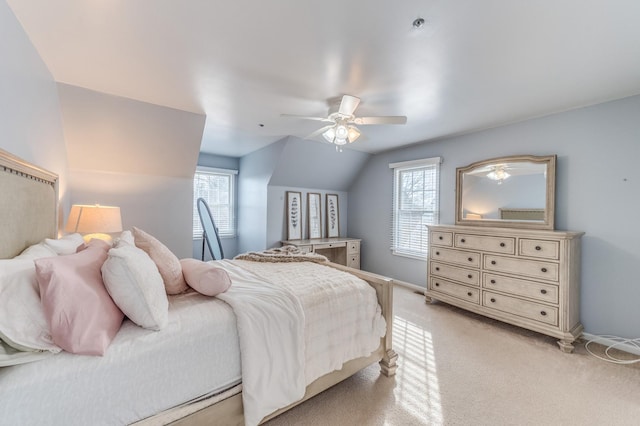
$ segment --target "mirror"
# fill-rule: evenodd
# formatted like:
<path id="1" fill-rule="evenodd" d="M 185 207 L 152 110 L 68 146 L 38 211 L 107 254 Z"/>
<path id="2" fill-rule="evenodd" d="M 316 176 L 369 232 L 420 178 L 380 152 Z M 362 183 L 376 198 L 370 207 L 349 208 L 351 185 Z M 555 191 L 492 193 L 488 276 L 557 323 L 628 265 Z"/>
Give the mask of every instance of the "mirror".
<path id="1" fill-rule="evenodd" d="M 213 259 L 214 260 L 220 260 L 224 258 L 223 250 L 219 236 L 217 227 L 216 227 L 207 202 L 202 198 L 198 198 L 197 205 L 198 212 L 204 232 L 203 238 L 202 255 L 201 259 L 204 261 L 205 255 L 205 242 Z"/>
<path id="2" fill-rule="evenodd" d="M 456 185 L 456 224 L 461 225 L 511 227 L 543 229 L 554 229 L 555 180 L 556 156 L 537 156 L 523 155 L 490 159 L 474 163 L 465 167 L 457 168 Z"/>

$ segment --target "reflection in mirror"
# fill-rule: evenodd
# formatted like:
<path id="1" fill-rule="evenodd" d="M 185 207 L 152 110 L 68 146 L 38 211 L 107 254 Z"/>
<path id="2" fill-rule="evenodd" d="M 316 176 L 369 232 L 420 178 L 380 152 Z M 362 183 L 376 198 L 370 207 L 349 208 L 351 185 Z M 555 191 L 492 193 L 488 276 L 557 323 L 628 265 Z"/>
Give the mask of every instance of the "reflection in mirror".
<path id="1" fill-rule="evenodd" d="M 205 242 L 213 259 L 214 260 L 220 260 L 224 258 L 223 250 L 219 236 L 217 227 L 216 227 L 207 202 L 202 198 L 198 198 L 197 205 L 198 212 L 202 225 L 204 231 L 203 235 L 202 260 L 205 258 Z"/>
<path id="2" fill-rule="evenodd" d="M 493 159 L 475 163 L 469 166 L 457 169 L 456 224 L 521 227 L 545 229 L 553 229 L 555 174 L 555 156 L 536 157 L 532 156 L 515 156 Z"/>

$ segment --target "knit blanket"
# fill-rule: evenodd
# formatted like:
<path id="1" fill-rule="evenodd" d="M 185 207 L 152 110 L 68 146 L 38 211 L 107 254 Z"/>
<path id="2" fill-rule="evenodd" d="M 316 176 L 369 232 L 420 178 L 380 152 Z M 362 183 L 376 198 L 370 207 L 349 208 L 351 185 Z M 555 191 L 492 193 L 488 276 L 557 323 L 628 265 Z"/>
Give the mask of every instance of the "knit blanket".
<path id="1" fill-rule="evenodd" d="M 244 260 L 256 262 L 267 262 L 271 263 L 292 262 L 306 262 L 325 263 L 329 261 L 325 256 L 313 253 L 307 253 L 303 252 L 297 247 L 291 245 L 287 245 L 279 248 L 274 248 L 257 252 L 249 252 L 241 254 L 235 257 L 234 260 Z"/>

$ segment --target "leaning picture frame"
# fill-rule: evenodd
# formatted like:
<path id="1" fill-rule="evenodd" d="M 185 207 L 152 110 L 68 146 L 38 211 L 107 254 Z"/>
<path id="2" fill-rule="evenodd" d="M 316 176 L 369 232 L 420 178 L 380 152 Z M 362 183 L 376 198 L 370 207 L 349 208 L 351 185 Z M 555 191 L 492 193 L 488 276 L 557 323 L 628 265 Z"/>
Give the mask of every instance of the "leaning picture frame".
<path id="1" fill-rule="evenodd" d="M 327 231 L 327 238 L 335 237 L 339 237 L 340 234 L 339 229 L 339 202 L 337 194 L 326 194 L 326 200 L 325 204 L 326 212 L 325 224 Z"/>
<path id="2" fill-rule="evenodd" d="M 297 240 L 302 239 L 302 228 L 301 211 L 302 207 L 301 200 L 301 192 L 291 191 L 286 191 L 286 210 L 287 232 L 287 240 Z"/>
<path id="3" fill-rule="evenodd" d="M 321 193 L 307 193 L 307 226 L 308 238 L 311 239 L 322 238 L 322 228 L 321 205 Z"/>

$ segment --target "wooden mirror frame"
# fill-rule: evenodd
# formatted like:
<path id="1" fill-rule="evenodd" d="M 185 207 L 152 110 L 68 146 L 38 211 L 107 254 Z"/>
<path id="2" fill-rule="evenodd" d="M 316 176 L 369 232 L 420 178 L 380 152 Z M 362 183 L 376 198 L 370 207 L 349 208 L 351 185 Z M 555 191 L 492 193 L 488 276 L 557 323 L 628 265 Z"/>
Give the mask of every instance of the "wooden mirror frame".
<path id="1" fill-rule="evenodd" d="M 505 227 L 554 230 L 554 224 L 555 215 L 555 186 L 556 164 L 556 155 L 543 156 L 521 155 L 516 155 L 489 159 L 473 163 L 467 166 L 456 169 L 456 216 L 455 221 L 456 225 L 486 226 L 497 227 Z M 529 162 L 539 164 L 546 164 L 546 200 L 543 220 L 517 220 L 495 219 L 465 219 L 464 216 L 462 195 L 463 175 L 475 169 L 488 166 L 494 163 L 513 163 L 515 162 Z"/>

